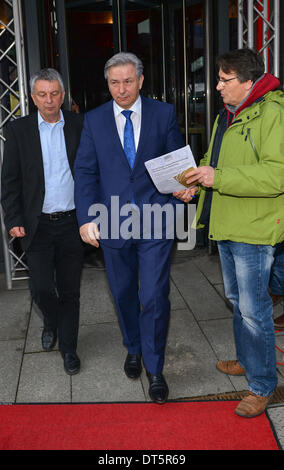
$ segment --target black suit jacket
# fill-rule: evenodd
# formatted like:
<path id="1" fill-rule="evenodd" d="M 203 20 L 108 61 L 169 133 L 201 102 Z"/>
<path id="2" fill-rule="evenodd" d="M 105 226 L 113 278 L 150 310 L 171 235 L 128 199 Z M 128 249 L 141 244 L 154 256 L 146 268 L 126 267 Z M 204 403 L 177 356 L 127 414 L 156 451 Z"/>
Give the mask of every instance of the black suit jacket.
<path id="1" fill-rule="evenodd" d="M 36 231 L 40 215 L 42 210 L 45 192 L 44 173 L 40 136 L 38 126 L 38 117 L 37 112 L 28 116 L 15 120 L 7 125 L 1 180 L 1 201 L 4 213 L 4 220 L 7 231 L 16 226 L 23 226 L 26 232 L 26 236 L 20 240 L 25 251 L 28 248 Z M 63 111 L 65 123 L 64 130 L 66 149 L 70 167 L 72 172 L 77 149 L 80 139 L 83 122 L 83 115 L 77 114 L 67 111 Z"/>

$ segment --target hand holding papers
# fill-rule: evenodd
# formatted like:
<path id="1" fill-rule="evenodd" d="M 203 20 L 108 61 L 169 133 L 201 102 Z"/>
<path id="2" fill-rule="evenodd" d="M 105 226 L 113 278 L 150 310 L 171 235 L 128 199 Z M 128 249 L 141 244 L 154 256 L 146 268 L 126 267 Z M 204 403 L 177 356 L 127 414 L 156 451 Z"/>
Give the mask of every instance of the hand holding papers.
<path id="1" fill-rule="evenodd" d="M 185 187 L 188 188 L 196 185 L 198 182 L 199 181 L 195 180 L 189 184 L 187 182 L 187 178 L 191 177 L 190 176 L 189 174 L 194 170 L 194 167 L 190 167 L 180 173 L 174 177 L 177 181 Z"/>
<path id="2" fill-rule="evenodd" d="M 145 165 L 158 191 L 164 194 L 172 193 L 183 190 L 196 183 L 187 184 L 186 181 L 185 174 L 197 167 L 189 145 L 187 146 L 172 152 L 147 161 Z"/>

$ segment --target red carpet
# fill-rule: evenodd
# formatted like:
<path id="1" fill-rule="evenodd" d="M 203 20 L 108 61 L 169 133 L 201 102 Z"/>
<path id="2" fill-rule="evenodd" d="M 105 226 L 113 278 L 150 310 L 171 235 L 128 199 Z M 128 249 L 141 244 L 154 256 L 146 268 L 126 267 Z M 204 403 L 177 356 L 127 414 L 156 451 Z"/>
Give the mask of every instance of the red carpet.
<path id="1" fill-rule="evenodd" d="M 160 450 L 279 450 L 268 417 L 264 414 L 256 418 L 245 419 L 237 416 L 233 411 L 237 402 L 232 401 L 217 402 L 174 402 L 163 405 L 132 403 L 53 405 L 0 405 L 0 450 Z"/>

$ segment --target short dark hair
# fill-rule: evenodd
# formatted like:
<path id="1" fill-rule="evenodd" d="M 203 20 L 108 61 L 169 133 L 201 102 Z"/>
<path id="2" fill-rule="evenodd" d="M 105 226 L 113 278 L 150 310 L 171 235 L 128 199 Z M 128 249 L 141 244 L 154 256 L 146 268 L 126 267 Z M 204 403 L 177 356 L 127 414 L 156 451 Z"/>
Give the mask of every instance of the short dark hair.
<path id="1" fill-rule="evenodd" d="M 262 59 L 259 54 L 255 51 L 247 48 L 243 48 L 230 51 L 219 56 L 216 61 L 216 65 L 218 69 L 220 69 L 227 74 L 232 72 L 236 73 L 237 76 L 240 82 L 244 82 L 250 80 L 254 82 L 258 79 L 264 74 L 265 70 L 264 63 Z"/>

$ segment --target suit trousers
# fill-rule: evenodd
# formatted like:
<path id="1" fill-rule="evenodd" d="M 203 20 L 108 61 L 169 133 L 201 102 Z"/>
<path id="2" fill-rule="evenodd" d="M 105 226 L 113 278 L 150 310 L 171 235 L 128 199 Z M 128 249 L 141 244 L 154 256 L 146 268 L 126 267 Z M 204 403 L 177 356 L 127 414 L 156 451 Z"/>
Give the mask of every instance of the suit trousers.
<path id="1" fill-rule="evenodd" d="M 105 260 L 107 276 L 116 307 L 123 337 L 123 342 L 130 354 L 142 354 L 144 364 L 149 373 L 156 374 L 162 373 L 166 342 L 170 313 L 170 303 L 169 299 L 170 285 L 169 281 L 170 271 L 170 257 L 173 240 L 144 240 L 128 240 L 122 248 L 116 249 L 102 244 Z"/>
<path id="2" fill-rule="evenodd" d="M 60 352 L 76 352 L 79 324 L 80 281 L 83 261 L 83 247 L 79 233 L 75 211 L 58 220 L 50 220 L 43 215 L 40 218 L 37 230 L 29 247 L 26 251 L 27 259 L 30 275 L 32 296 L 42 312 L 44 320 L 44 327 L 58 329 L 58 341 Z"/>

